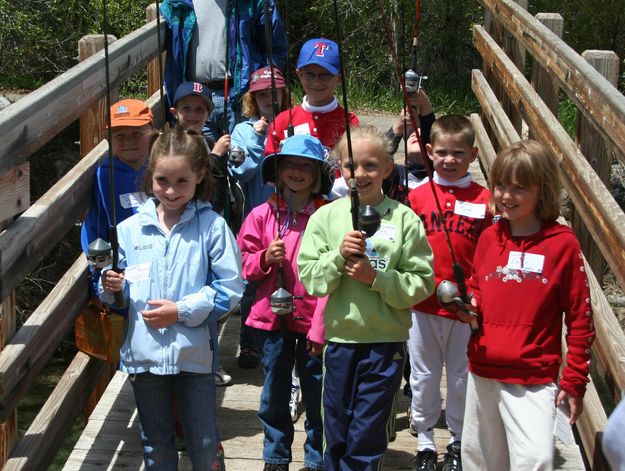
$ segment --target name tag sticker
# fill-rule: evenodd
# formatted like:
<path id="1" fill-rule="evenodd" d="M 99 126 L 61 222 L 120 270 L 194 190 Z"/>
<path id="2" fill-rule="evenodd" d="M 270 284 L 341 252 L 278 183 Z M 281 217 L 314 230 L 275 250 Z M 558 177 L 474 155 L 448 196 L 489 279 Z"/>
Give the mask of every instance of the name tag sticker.
<path id="1" fill-rule="evenodd" d="M 308 123 L 304 123 L 299 125 L 294 126 L 293 130 L 295 135 L 299 135 L 302 134 L 307 135 L 311 135 L 310 128 Z M 287 134 L 287 130 L 284 131 L 285 135 L 285 139 L 289 136 Z"/>
<path id="2" fill-rule="evenodd" d="M 388 224 L 381 224 L 381 225 L 377 232 L 372 236 L 383 240 L 388 240 L 392 242 L 396 242 L 396 227 Z"/>
<path id="3" fill-rule="evenodd" d="M 458 200 L 455 202 L 454 213 L 456 214 L 477 219 L 484 219 L 486 212 L 486 204 L 481 204 L 459 201 Z"/>
<path id="4" fill-rule="evenodd" d="M 125 209 L 131 208 L 133 207 L 137 207 L 141 205 L 145 198 L 144 193 L 140 192 L 134 192 L 132 193 L 127 193 L 119 195 L 120 201 L 121 206 Z"/>
<path id="5" fill-rule="evenodd" d="M 130 283 L 136 283 L 142 281 L 149 280 L 151 266 L 151 262 L 147 262 L 145 263 L 139 264 L 128 267 L 125 271 L 125 279 Z"/>
<path id="6" fill-rule="evenodd" d="M 512 251 L 509 255 L 507 267 L 513 269 L 522 270 L 534 273 L 542 273 L 543 270 L 545 255 L 534 254 L 523 252 Z"/>

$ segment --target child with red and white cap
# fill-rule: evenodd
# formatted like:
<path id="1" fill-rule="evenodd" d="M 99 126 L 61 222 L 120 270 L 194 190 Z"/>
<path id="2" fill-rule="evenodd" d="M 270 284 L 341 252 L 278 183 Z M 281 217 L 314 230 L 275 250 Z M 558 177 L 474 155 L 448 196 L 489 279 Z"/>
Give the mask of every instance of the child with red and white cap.
<path id="1" fill-rule="evenodd" d="M 286 110 L 290 106 L 289 99 L 284 78 L 279 69 L 274 66 L 273 71 L 267 66 L 254 71 L 250 77 L 248 91 L 243 95 L 242 102 L 243 115 L 249 120 L 237 124 L 233 130 L 231 143 L 232 149 L 243 154 L 243 160 L 241 164 L 231 163 L 230 170 L 241 186 L 245 198 L 244 213 L 246 217 L 252 209 L 265 202 L 272 196 L 273 189 L 264 183 L 261 172 L 261 165 L 264 155 L 265 145 L 269 124 L 274 117 L 272 107 L 272 86 L 276 87 L 276 97 L 280 110 Z M 246 288 L 241 303 L 240 353 L 238 359 L 238 365 L 242 368 L 254 368 L 258 366 L 259 359 L 258 351 L 251 328 L 244 324 L 254 301 L 258 283 L 246 279 Z"/>

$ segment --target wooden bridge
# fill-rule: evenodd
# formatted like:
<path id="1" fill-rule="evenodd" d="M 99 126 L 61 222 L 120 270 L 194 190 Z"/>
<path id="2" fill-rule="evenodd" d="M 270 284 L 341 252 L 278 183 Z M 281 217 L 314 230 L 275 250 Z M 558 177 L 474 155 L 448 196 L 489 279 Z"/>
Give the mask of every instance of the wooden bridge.
<path id="1" fill-rule="evenodd" d="M 89 206 L 91 183 L 100 158 L 108 150 L 97 125 L 102 122 L 105 85 L 103 54 L 90 40 L 84 40 L 80 64 L 0 112 L 0 222 L 0 301 L 0 461 L 6 469 L 46 469 L 56 454 L 75 419 L 87 404 L 95 404 L 111 378 L 109 365 L 78 352 L 24 437 L 17 440 L 15 407 L 72 328 L 75 319 L 87 302 L 86 261 L 76 246 L 76 261 L 20 329 L 16 331 L 14 290 L 60 242 Z M 594 346 L 593 380 L 584 401 L 585 411 L 577 425 L 578 444 L 590 469 L 607 469 L 599 444 L 607 413 L 625 388 L 625 337 L 602 290 L 604 272 L 609 268 L 621 290 L 625 290 L 625 215 L 609 192 L 609 170 L 613 161 L 625 162 L 625 99 L 614 86 L 620 60 L 607 51 L 588 51 L 581 57 L 561 40 L 562 20 L 555 14 L 540 14 L 533 18 L 523 7 L 527 0 L 479 0 L 485 9 L 486 24 L 473 26 L 474 45 L 483 58 L 483 69 L 473 71 L 472 86 L 482 110 L 470 117 L 477 131 L 481 167 L 486 177 L 497 151 L 526 135 L 544 142 L 560 160 L 562 181 L 571 203 L 567 217 L 579 236 L 588 262 L 597 337 Z M 66 469 L 116 469 L 122 467 L 141 468 L 135 410 L 124 377 L 117 373 L 95 409 Z M 261 379 L 259 371 L 244 375 L 232 364 L 236 349 L 236 318 L 230 318 L 223 331 L 224 365 L 238 385 L 220 390 L 220 416 L 229 470 L 260 469 L 261 427 L 255 416 Z M 37 201 L 30 203 L 29 156 L 80 116 L 82 159 Z M 151 70 L 150 103 L 157 118 L 160 114 L 154 59 L 164 45 L 157 42 L 155 21 L 110 45 L 111 84 L 114 88 L 146 66 Z M 405 402 L 398 412 L 398 434 L 388 453 L 385 469 L 408 469 L 417 442 L 405 432 Z M 577 139 L 571 139 L 556 119 L 561 93 L 577 108 Z M 558 469 L 582 469 L 582 463 L 575 447 L 558 452 Z M 301 465 L 302 421 L 297 424 L 295 463 Z M 443 450 L 445 430 L 436 430 Z M 595 385 L 603 391 L 600 398 Z"/>

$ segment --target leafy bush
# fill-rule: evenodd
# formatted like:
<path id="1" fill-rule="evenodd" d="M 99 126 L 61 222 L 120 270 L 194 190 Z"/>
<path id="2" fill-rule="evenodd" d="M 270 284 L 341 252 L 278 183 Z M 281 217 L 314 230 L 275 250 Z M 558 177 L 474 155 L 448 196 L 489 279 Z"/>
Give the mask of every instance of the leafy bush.
<path id="1" fill-rule="evenodd" d="M 35 89 L 76 64 L 77 48 L 78 40 L 86 34 L 102 33 L 102 0 L 87 2 L 76 0 L 26 0 L 19 2 L 0 0 L 0 87 Z M 128 0 L 116 0 L 108 4 L 109 32 L 120 38 L 145 23 L 145 8 L 150 1 L 139 2 Z"/>

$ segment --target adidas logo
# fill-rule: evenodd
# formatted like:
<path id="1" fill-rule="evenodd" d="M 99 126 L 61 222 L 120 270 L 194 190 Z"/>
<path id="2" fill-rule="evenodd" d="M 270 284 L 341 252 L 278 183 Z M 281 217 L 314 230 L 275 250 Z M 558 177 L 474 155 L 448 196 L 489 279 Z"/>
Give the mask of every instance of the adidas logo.
<path id="1" fill-rule="evenodd" d="M 396 360 L 403 360 L 403 358 L 399 352 L 396 352 L 393 358 L 394 362 Z"/>

